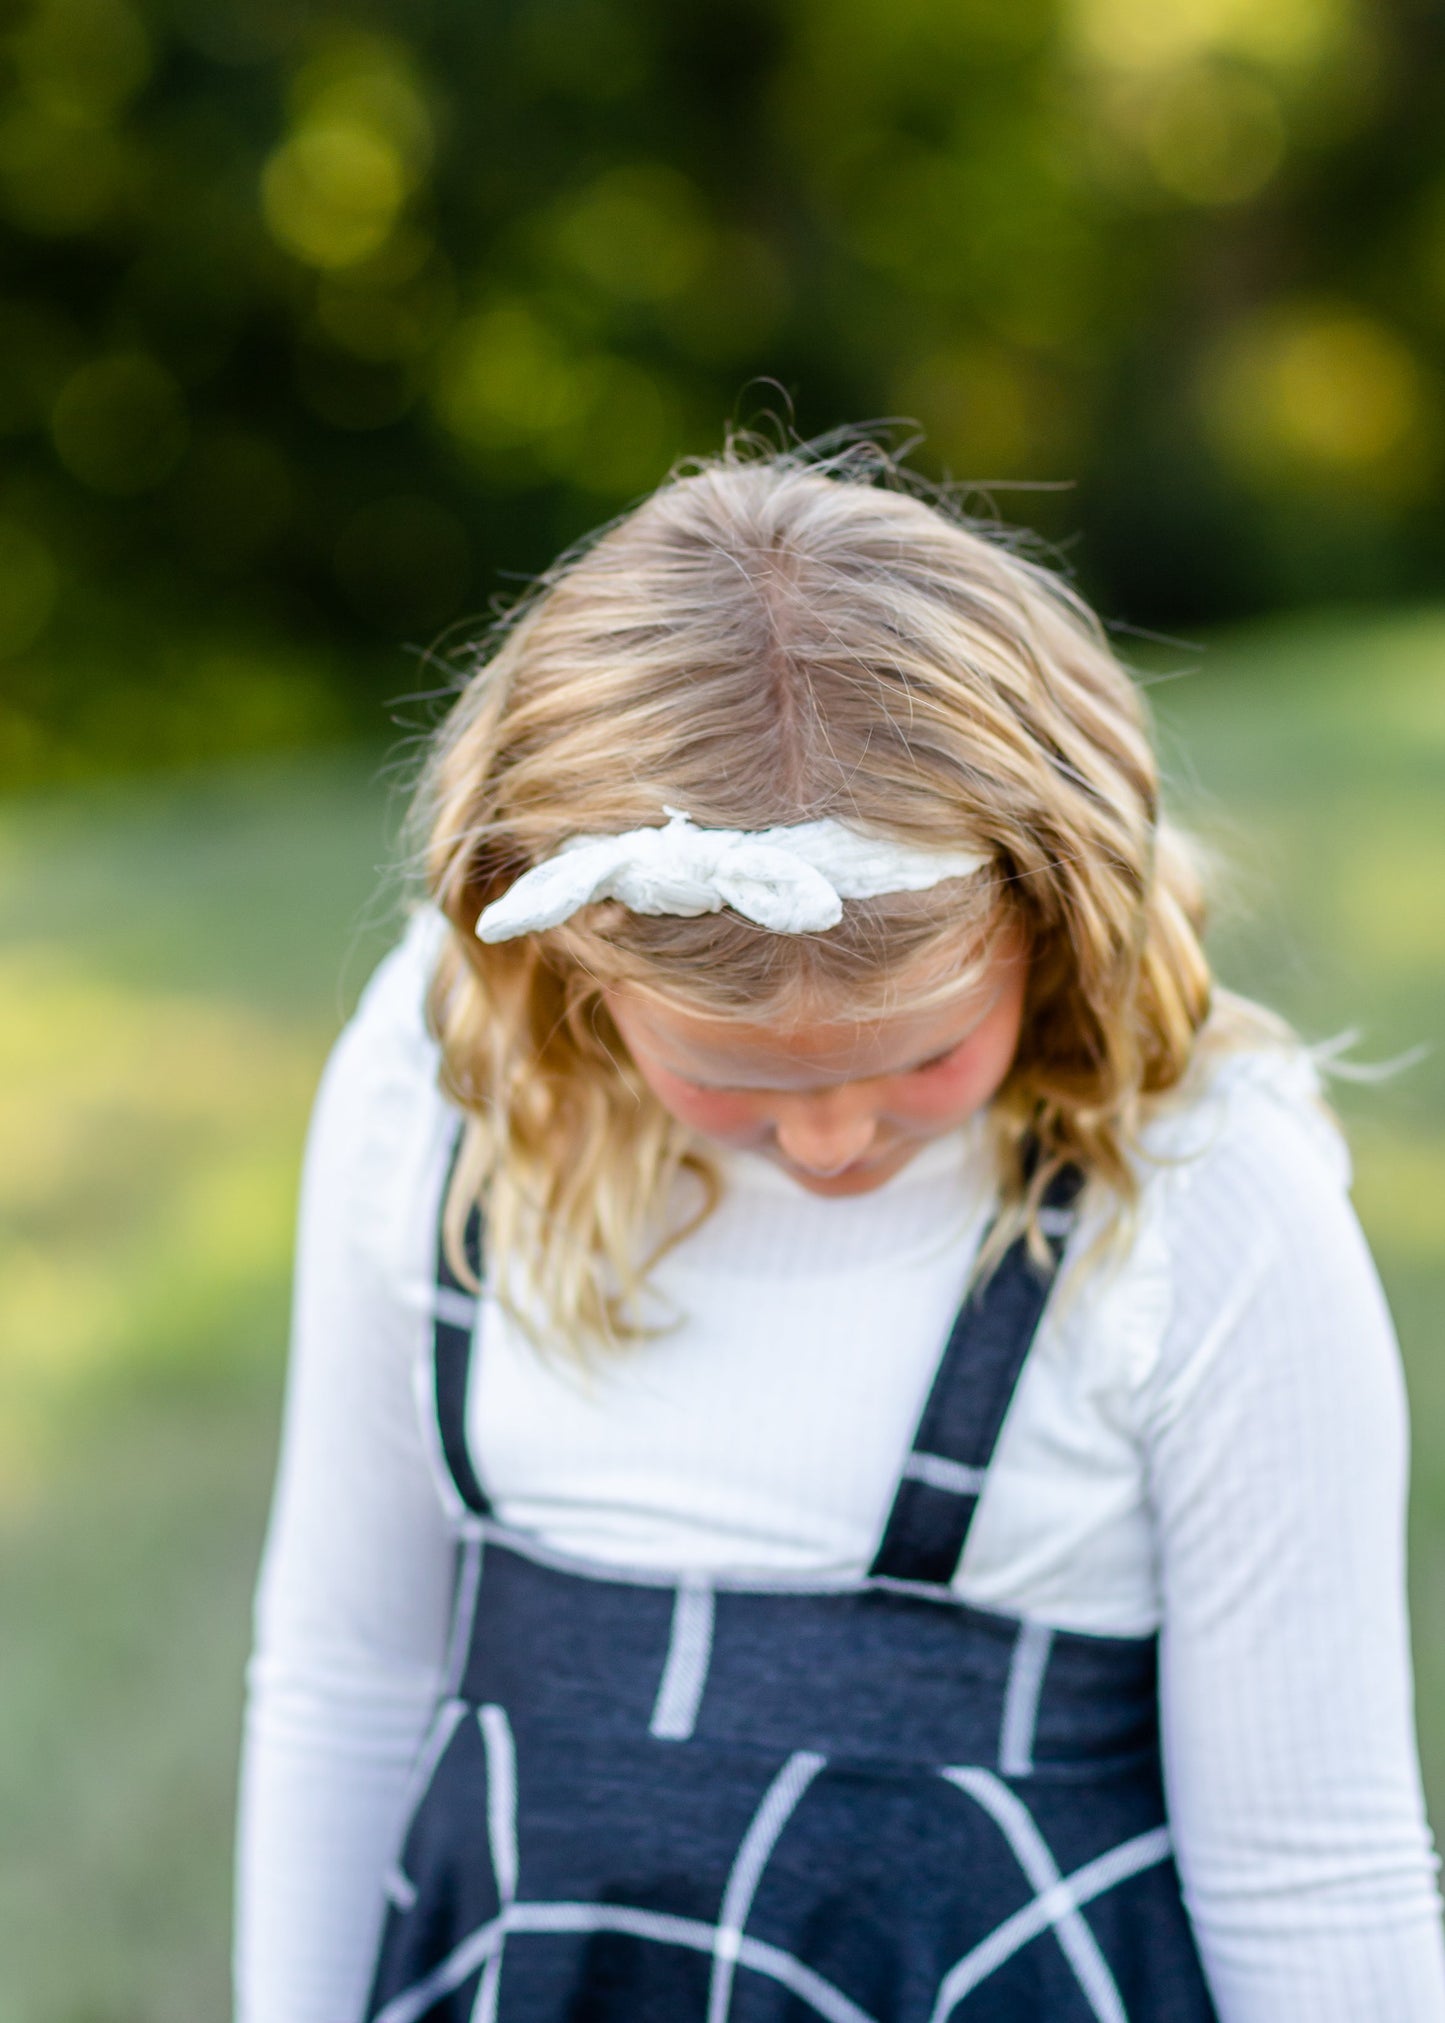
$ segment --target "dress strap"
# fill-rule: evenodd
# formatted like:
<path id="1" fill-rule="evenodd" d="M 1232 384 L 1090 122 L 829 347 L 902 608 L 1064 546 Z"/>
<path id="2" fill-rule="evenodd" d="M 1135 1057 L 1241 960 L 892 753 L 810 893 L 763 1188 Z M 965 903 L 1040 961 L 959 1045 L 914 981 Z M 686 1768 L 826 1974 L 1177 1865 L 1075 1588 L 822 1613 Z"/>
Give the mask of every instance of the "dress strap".
<path id="1" fill-rule="evenodd" d="M 491 1505 L 474 1470 L 466 1437 L 466 1410 L 474 1336 L 480 1302 L 458 1279 L 447 1256 L 444 1234 L 445 1208 L 466 1132 L 464 1123 L 457 1133 L 442 1186 L 439 1204 L 435 1263 L 433 1347 L 434 1399 L 442 1455 L 463 1506 L 478 1516 L 491 1515 Z M 480 1208 L 474 1201 L 469 1209 L 463 1232 L 463 1251 L 468 1266 L 479 1283 L 482 1276 L 483 1229 Z"/>
<path id="2" fill-rule="evenodd" d="M 870 1575 L 947 1588 L 957 1569 L 1002 1425 L 1074 1225 L 1084 1174 L 1073 1166 L 1062 1168 L 1045 1191 L 1038 1217 L 1051 1260 L 1045 1269 L 1031 1256 L 1024 1235 L 1010 1245 L 991 1274 L 969 1293 L 955 1320 L 908 1456 Z"/>

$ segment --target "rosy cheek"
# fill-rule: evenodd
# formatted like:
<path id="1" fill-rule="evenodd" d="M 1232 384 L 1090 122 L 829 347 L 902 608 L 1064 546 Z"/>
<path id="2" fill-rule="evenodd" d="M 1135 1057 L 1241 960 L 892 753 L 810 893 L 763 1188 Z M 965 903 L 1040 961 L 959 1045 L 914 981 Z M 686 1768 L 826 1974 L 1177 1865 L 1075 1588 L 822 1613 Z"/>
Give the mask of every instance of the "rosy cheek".
<path id="1" fill-rule="evenodd" d="M 964 1119 L 992 1098 L 1005 1074 L 1013 1051 L 1004 1034 L 980 1034 L 945 1063 L 909 1080 L 904 1097 L 905 1114 L 918 1121 L 947 1123 Z"/>
<path id="2" fill-rule="evenodd" d="M 976 1104 L 974 1077 L 951 1068 L 946 1074 L 938 1071 L 911 1080 L 904 1090 L 896 1109 L 908 1120 L 925 1124 L 943 1124 L 962 1120 Z"/>
<path id="3" fill-rule="evenodd" d="M 691 1128 L 721 1141 L 739 1144 L 759 1140 L 764 1134 L 755 1099 L 728 1092 L 700 1088 L 653 1070 L 648 1078 L 655 1093 L 673 1116 Z"/>

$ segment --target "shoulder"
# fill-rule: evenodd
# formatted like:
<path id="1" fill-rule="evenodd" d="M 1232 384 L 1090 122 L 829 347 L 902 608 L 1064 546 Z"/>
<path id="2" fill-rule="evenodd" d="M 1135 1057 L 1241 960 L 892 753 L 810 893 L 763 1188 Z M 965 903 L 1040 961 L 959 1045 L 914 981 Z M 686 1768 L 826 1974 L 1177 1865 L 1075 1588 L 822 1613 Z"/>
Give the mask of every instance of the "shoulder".
<path id="1" fill-rule="evenodd" d="M 434 1065 L 437 1051 L 427 1029 L 426 998 L 431 976 L 448 931 L 445 919 L 431 907 L 420 907 L 409 916 L 400 940 L 380 962 L 365 986 L 339 1045 L 425 1057 Z"/>
<path id="2" fill-rule="evenodd" d="M 1080 1246 L 1080 1328 L 1094 1339 L 1137 1406 L 1178 1385 L 1183 1366 L 1199 1376 L 1208 1354 L 1237 1316 L 1263 1296 L 1314 1298 L 1328 1279 L 1347 1280 L 1352 1298 L 1379 1299 L 1374 1273 L 1349 1198 L 1350 1166 L 1343 1138 L 1323 1101 L 1317 1069 L 1305 1048 L 1280 1046 L 1225 1053 L 1201 1062 L 1186 1086 L 1157 1109 L 1140 1136 L 1134 1159 L 1139 1197 L 1112 1238 L 1105 1203 L 1087 1213 Z"/>
<path id="3" fill-rule="evenodd" d="M 414 913 L 400 942 L 382 961 L 364 989 L 354 1013 L 334 1045 L 322 1077 L 308 1149 L 308 1190 L 327 1192 L 344 1203 L 352 1241 L 374 1263 L 408 1274 L 416 1241 L 415 1202 L 426 1191 L 428 1174 L 454 1125 L 454 1113 L 438 1086 L 439 1050 L 427 1024 L 426 1000 L 432 972 L 447 930 L 444 920 L 430 908 Z"/>
<path id="4" fill-rule="evenodd" d="M 384 958 L 364 988 L 355 1010 L 333 1047 L 322 1078 L 319 1111 L 358 1148 L 383 1133 L 389 1116 L 395 1122 L 408 1101 L 436 1083 L 439 1052 L 426 1023 L 426 997 L 432 971 L 445 933 L 445 923 L 429 908 L 413 915 L 399 944 Z"/>
<path id="5" fill-rule="evenodd" d="M 1350 1162 L 1342 1134 L 1323 1101 L 1317 1070 L 1307 1050 L 1282 1046 L 1228 1054 L 1205 1065 L 1175 1103 L 1161 1109 L 1143 1136 L 1139 1154 L 1141 1249 L 1164 1288 L 1152 1353 L 1140 1371 L 1153 1420 L 1171 1417 L 1243 1343 L 1261 1379 L 1307 1375 L 1311 1363 L 1344 1359 L 1387 1363 L 1394 1357 L 1393 1335 L 1372 1261 L 1349 1197 Z"/>
<path id="6" fill-rule="evenodd" d="M 364 1079 L 407 1074 L 435 1074 L 438 1048 L 427 1027 L 426 1000 L 433 970 L 447 931 L 445 920 L 431 908 L 420 908 L 409 917 L 400 940 L 380 962 L 362 990 L 355 1009 L 336 1043 L 326 1073 Z"/>
<path id="7" fill-rule="evenodd" d="M 1347 1211 L 1351 1166 L 1344 1139 L 1324 1100 L 1316 1065 L 1305 1048 L 1280 1046 L 1227 1053 L 1201 1063 L 1177 1097 L 1160 1107 L 1142 1134 L 1135 1166 L 1145 1204 L 1169 1227 L 1175 1241 L 1196 1240 L 1208 1228 L 1226 1228 L 1259 1243 L 1289 1244 L 1318 1223 Z"/>

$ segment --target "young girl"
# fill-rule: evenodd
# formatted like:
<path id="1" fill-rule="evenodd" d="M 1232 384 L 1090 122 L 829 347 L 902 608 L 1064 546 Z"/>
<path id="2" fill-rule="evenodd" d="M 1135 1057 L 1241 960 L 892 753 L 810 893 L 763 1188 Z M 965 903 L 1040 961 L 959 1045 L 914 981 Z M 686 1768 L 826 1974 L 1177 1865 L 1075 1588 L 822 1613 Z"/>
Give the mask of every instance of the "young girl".
<path id="1" fill-rule="evenodd" d="M 429 904 L 372 983 L 325 1076 L 308 1153 L 287 1435 L 259 1605 L 243 1801 L 239 2000 L 241 2023 L 967 2023 L 1445 2023 L 1445 1951 L 1416 1765 L 1402 1581 L 1403 1406 L 1391 1327 L 1347 1197 L 1345 1158 L 1302 1051 L 1263 1012 L 1211 988 L 1187 858 L 1157 812 L 1157 776 L 1137 697 L 1090 615 L 1058 580 L 850 457 L 734 452 L 678 478 L 553 572 L 473 676 L 440 737 L 426 785 Z"/>

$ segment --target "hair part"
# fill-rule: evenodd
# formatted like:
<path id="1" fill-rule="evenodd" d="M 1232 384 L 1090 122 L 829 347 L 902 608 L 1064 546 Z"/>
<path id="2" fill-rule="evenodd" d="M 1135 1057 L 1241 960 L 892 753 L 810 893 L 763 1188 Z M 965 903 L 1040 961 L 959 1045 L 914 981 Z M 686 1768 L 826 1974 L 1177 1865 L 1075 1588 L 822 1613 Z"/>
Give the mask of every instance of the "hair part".
<path id="1" fill-rule="evenodd" d="M 453 1251 L 470 1200 L 484 1201 L 494 1284 L 539 1337 L 575 1346 L 635 1338 L 650 1266 L 716 1202 L 718 1178 L 706 1150 L 665 1112 L 635 1070 L 605 1008 L 605 991 L 626 984 L 709 1016 L 792 1021 L 820 1008 L 861 1021 L 919 1001 L 920 977 L 949 992 L 1006 930 L 1028 949 L 1029 979 L 1020 1049 L 991 1108 L 1002 1203 L 983 1265 L 1026 1228 L 1054 1171 L 1072 1161 L 1124 1211 L 1137 1192 L 1131 1155 L 1148 1109 L 1181 1084 L 1205 1029 L 1227 1041 L 1278 1027 L 1231 998 L 1212 1021 L 1201 887 L 1183 837 L 1159 820 L 1157 767 L 1139 694 L 1089 609 L 1061 577 L 911 490 L 876 446 L 829 456 L 738 443 L 689 468 L 550 571 L 482 655 L 436 741 L 418 798 L 429 893 L 452 925 L 429 999 L 445 1090 L 471 1120 L 447 1213 Z M 548 931 L 489 946 L 475 936 L 478 914 L 520 874 L 578 833 L 614 833 L 659 822 L 666 804 L 706 826 L 748 830 L 827 817 L 922 847 L 979 849 L 987 868 L 929 891 L 847 903 L 841 924 L 822 935 L 774 935 L 728 911 L 693 919 L 640 916 L 604 901 Z M 684 1170 L 700 1182 L 688 1221 L 665 1220 Z"/>

